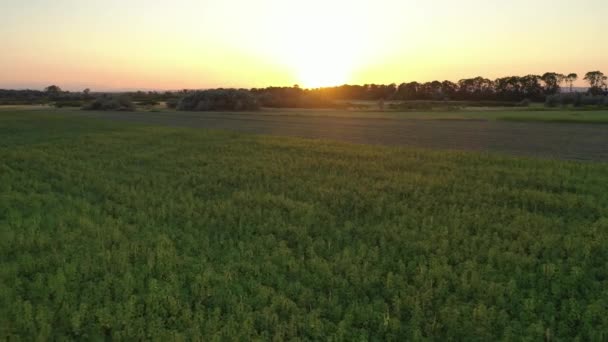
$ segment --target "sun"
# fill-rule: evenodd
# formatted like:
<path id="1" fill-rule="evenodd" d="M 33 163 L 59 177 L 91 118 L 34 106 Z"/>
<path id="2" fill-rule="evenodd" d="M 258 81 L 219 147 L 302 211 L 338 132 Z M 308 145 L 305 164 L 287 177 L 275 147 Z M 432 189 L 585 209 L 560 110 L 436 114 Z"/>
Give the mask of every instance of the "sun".
<path id="1" fill-rule="evenodd" d="M 341 85 L 347 83 L 351 78 L 360 55 L 359 51 L 353 49 L 349 38 L 345 36 L 335 37 L 340 35 L 334 33 L 319 26 L 316 30 L 308 29 L 302 36 L 299 46 L 292 48 L 292 54 L 288 57 L 298 82 L 303 86 L 308 88 L 312 88 Z"/>
<path id="2" fill-rule="evenodd" d="M 312 65 L 308 66 L 301 66 L 298 75 L 299 83 L 306 88 L 315 88 L 342 85 L 348 83 L 348 72 L 335 65 Z"/>
<path id="3" fill-rule="evenodd" d="M 341 85 L 353 81 L 353 73 L 361 66 L 365 59 L 368 36 L 366 26 L 361 24 L 364 13 L 362 7 L 350 6 L 341 6 L 342 2 L 330 3 L 319 0 L 311 0 L 298 8 L 299 16 L 284 27 L 283 31 L 278 34 L 281 42 L 276 48 L 280 59 L 293 73 L 295 82 L 307 88 L 312 88 Z"/>
<path id="4" fill-rule="evenodd" d="M 352 56 L 346 57 L 342 60 L 338 60 L 342 55 L 332 54 L 317 56 L 312 54 L 308 55 L 303 55 L 303 59 L 294 59 L 294 67 L 299 84 L 306 88 L 315 88 L 342 85 L 348 83 L 353 69 L 350 65 L 352 60 Z"/>

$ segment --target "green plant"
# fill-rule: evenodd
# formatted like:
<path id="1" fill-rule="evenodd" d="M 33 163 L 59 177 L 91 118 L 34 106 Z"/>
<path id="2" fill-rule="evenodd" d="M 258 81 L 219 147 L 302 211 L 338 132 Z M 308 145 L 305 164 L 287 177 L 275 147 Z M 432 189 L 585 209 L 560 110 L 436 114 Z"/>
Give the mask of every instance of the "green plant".
<path id="1" fill-rule="evenodd" d="M 135 111 L 135 106 L 129 97 L 125 95 L 101 95 L 89 104 L 86 105 L 82 108 L 85 110 L 118 111 Z"/>
<path id="2" fill-rule="evenodd" d="M 211 111 L 216 110 L 220 111 L 227 110 L 233 110 L 237 111 L 244 110 L 255 110 L 259 109 L 259 105 L 255 97 L 249 92 L 244 90 L 228 89 L 216 89 L 214 90 L 210 90 L 191 92 L 184 96 L 178 103 L 177 108 L 179 110 Z"/>
<path id="3" fill-rule="evenodd" d="M 548 95 L 546 96 L 545 105 L 546 107 L 553 108 L 558 106 L 562 104 L 561 98 L 559 94 L 554 94 L 556 95 Z"/>
<path id="4" fill-rule="evenodd" d="M 608 329 L 606 264 L 608 260 L 608 164 L 527 159 L 471 153 L 344 144 L 334 142 L 126 124 L 26 112 L 1 112 L 0 120 L 0 330 L 6 340 L 286 340 L 293 339 L 316 340 L 542 340 L 548 335 L 570 340 L 604 340 Z"/>

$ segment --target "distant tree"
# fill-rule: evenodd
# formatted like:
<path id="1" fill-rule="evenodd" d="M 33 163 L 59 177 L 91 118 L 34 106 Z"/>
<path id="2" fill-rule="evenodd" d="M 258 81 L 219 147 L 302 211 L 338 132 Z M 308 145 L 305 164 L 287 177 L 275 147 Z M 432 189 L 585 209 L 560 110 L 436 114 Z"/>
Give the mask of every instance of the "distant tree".
<path id="1" fill-rule="evenodd" d="M 128 96 L 124 94 L 118 95 L 106 95 L 104 94 L 99 96 L 91 103 L 87 105 L 82 108 L 84 110 L 113 111 L 133 111 L 136 109 L 134 104 Z"/>
<path id="2" fill-rule="evenodd" d="M 421 85 L 417 82 L 412 82 L 408 83 L 404 83 L 400 84 L 397 90 L 397 98 L 401 100 L 412 100 L 419 99 L 419 93 L 418 95 Z"/>
<path id="3" fill-rule="evenodd" d="M 56 94 L 61 92 L 62 90 L 59 86 L 55 85 L 52 85 L 47 87 L 43 90 L 47 93 L 52 94 Z"/>
<path id="4" fill-rule="evenodd" d="M 578 74 L 574 73 L 570 73 L 565 77 L 565 81 L 569 84 L 570 93 L 574 92 L 573 91 L 573 84 L 578 78 Z"/>
<path id="5" fill-rule="evenodd" d="M 545 85 L 544 90 L 545 95 L 553 95 L 559 93 L 561 84 L 566 77 L 562 74 L 551 72 L 547 72 L 540 77 L 542 81 L 543 81 Z"/>
<path id="6" fill-rule="evenodd" d="M 393 99 L 396 95 L 397 91 L 397 87 L 395 83 L 391 83 L 391 84 L 384 86 L 383 87 L 383 94 L 382 98 L 385 99 Z"/>
<path id="7" fill-rule="evenodd" d="M 45 92 L 49 98 L 49 99 L 54 100 L 58 99 L 62 92 L 62 89 L 58 86 L 56 85 L 52 85 L 47 87 L 44 89 Z"/>
<path id="8" fill-rule="evenodd" d="M 488 79 L 481 77 L 476 77 L 476 78 L 460 80 L 458 84 L 459 86 L 459 92 L 462 99 L 473 100 L 486 100 L 490 99 L 495 96 L 495 87 L 494 82 Z"/>
<path id="9" fill-rule="evenodd" d="M 521 86 L 522 93 L 524 98 L 527 98 L 535 100 L 541 100 L 544 98 L 542 94 L 544 89 L 540 83 L 542 77 L 538 75 L 528 75 L 520 78 Z"/>
<path id="10" fill-rule="evenodd" d="M 607 86 L 608 77 L 603 74 L 602 72 L 598 71 L 592 71 L 585 74 L 584 80 L 588 82 L 590 86 L 589 93 L 593 95 L 597 95 L 602 93 L 602 92 Z"/>
<path id="11" fill-rule="evenodd" d="M 442 90 L 442 83 L 436 80 L 426 84 L 430 98 L 430 99 L 437 100 L 442 100 L 444 97 Z"/>
<path id="12" fill-rule="evenodd" d="M 517 76 L 510 76 L 497 79 L 494 83 L 495 85 L 495 90 L 497 97 L 503 100 L 521 100 L 525 98 L 523 91 L 522 78 Z"/>
<path id="13" fill-rule="evenodd" d="M 444 98 L 453 99 L 454 95 L 457 93 L 458 89 L 458 85 L 455 83 L 448 80 L 446 80 L 441 83 L 441 92 Z"/>
<path id="14" fill-rule="evenodd" d="M 255 110 L 259 109 L 259 103 L 255 96 L 250 92 L 246 90 L 234 89 L 215 89 L 209 90 L 191 92 L 180 100 L 177 106 L 177 110 L 192 111 L 212 111 L 216 110 L 220 111 L 229 110 Z"/>
<path id="15" fill-rule="evenodd" d="M 88 88 L 87 88 L 82 91 L 83 96 L 83 100 L 84 99 L 86 100 L 91 99 L 91 90 Z"/>

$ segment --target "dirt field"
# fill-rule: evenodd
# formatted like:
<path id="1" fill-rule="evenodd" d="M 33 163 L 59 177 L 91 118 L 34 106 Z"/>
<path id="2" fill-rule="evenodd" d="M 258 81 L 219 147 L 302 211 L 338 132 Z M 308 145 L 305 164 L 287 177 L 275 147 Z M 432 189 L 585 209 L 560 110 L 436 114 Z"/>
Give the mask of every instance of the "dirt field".
<path id="1" fill-rule="evenodd" d="M 261 112 L 240 114 L 224 113 L 159 112 L 79 112 L 71 112 L 76 115 L 140 123 L 238 131 L 259 134 L 338 140 L 366 144 L 401 145 L 427 148 L 497 152 L 515 155 L 575 160 L 608 161 L 608 126 L 576 123 L 557 123 L 513 122 L 477 120 L 417 120 L 382 118 L 363 118 L 308 116 L 286 116 Z"/>

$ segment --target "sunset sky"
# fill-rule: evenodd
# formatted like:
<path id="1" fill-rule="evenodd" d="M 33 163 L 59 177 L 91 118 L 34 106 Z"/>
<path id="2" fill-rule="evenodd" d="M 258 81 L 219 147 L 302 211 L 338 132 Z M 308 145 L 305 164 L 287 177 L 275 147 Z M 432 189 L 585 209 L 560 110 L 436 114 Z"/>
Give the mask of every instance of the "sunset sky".
<path id="1" fill-rule="evenodd" d="M 137 0 L 80 1 L 74 0 L 0 0 L 0 88 L 39 88 L 53 83 L 67 89 L 79 90 L 86 87 L 98 90 L 123 89 L 169 89 L 223 87 L 256 87 L 299 84 L 308 87 L 342 84 L 387 83 L 408 81 L 451 80 L 481 75 L 492 78 L 513 74 L 520 75 L 553 71 L 564 73 L 601 70 L 608 74 L 608 0 L 602 0 L 427 0 L 423 1 L 405 0 L 313 0 L 301 1 L 279 0 L 175 0 L 171 1 Z"/>

